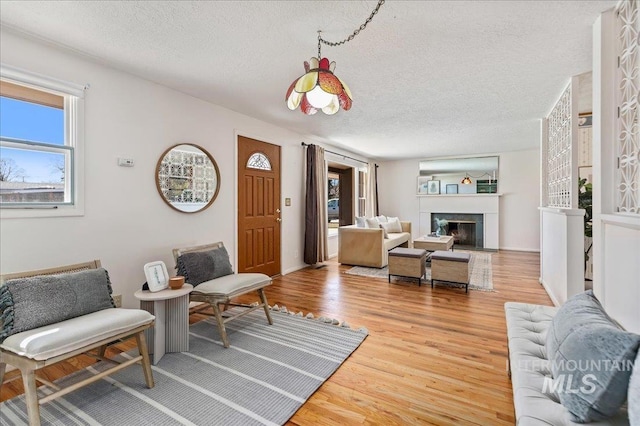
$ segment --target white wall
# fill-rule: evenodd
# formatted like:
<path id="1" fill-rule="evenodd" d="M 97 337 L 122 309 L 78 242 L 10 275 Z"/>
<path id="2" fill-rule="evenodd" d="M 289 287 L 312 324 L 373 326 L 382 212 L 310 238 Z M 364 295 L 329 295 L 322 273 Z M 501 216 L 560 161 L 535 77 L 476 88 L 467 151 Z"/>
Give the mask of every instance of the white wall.
<path id="1" fill-rule="evenodd" d="M 539 235 L 540 227 L 538 207 L 539 203 L 539 186 L 540 178 L 538 150 L 527 150 L 499 154 L 500 162 L 498 191 L 503 194 L 500 198 L 500 240 L 499 249 L 539 251 L 540 245 Z M 416 195 L 420 159 L 379 162 L 378 177 L 380 213 L 412 221 L 413 238 L 419 237 L 419 199 Z"/>
<path id="2" fill-rule="evenodd" d="M 0 39 L 0 60 L 5 64 L 80 84 L 91 83 L 85 99 L 85 160 L 86 192 L 85 215 L 81 217 L 26 219 L 4 219 L 0 221 L 0 267 L 3 272 L 13 272 L 100 259 L 110 274 L 115 292 L 123 294 L 123 306 L 138 306 L 133 294 L 144 282 L 143 264 L 162 259 L 172 273 L 174 264 L 170 251 L 175 247 L 224 240 L 235 266 L 236 237 L 235 228 L 236 133 L 282 146 L 282 198 L 291 197 L 291 207 L 282 204 L 282 269 L 285 273 L 302 267 L 304 202 L 303 173 L 304 149 L 299 145 L 303 138 L 299 135 L 102 65 L 48 45 L 33 41 L 3 30 Z M 157 192 L 154 179 L 156 163 L 162 152 L 171 145 L 185 142 L 201 145 L 212 154 L 220 167 L 221 190 L 211 208 L 199 213 L 187 214 L 176 212 L 164 203 Z M 117 157 L 134 158 L 134 168 L 117 167 Z"/>

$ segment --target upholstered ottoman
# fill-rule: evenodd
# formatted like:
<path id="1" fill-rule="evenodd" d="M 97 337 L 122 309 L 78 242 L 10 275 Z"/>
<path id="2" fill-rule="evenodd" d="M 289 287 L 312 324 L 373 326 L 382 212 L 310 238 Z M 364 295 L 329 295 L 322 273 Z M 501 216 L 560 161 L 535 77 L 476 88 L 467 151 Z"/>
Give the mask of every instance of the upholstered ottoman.
<path id="1" fill-rule="evenodd" d="M 468 292 L 469 276 L 469 264 L 471 256 L 469 253 L 442 251 L 435 251 L 431 256 L 431 286 L 434 286 L 434 280 L 441 281 L 459 283 L 465 284 L 465 292 Z"/>
<path id="2" fill-rule="evenodd" d="M 409 277 L 418 279 L 419 287 L 421 284 L 421 279 L 425 276 L 426 270 L 426 258 L 427 254 L 426 250 L 409 248 L 398 247 L 389 251 L 388 256 L 388 266 L 389 272 L 388 279 L 391 283 L 391 275 Z"/>

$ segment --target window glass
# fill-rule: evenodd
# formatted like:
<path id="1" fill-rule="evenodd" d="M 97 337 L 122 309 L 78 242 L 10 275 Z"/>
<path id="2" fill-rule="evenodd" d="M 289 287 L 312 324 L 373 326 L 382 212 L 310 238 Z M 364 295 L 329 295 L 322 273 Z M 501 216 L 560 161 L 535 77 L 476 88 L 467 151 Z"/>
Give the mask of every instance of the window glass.
<path id="1" fill-rule="evenodd" d="M 255 153 L 247 160 L 247 168 L 250 168 L 269 171 L 273 169 L 268 158 L 265 154 L 261 153 Z"/>
<path id="2" fill-rule="evenodd" d="M 0 99 L 0 135 L 4 138 L 11 138 L 32 141 L 46 142 L 51 144 L 64 145 L 64 110 L 62 109 L 42 105 L 1 96 Z"/>
<path id="3" fill-rule="evenodd" d="M 42 76 L 34 76 L 14 70 L 8 72 L 18 76 L 16 80 L 0 80 L 0 207 L 14 209 L 24 207 L 31 209 L 56 209 L 61 208 L 74 209 L 77 203 L 75 150 L 80 142 L 78 128 L 82 117 L 78 113 L 79 97 L 62 91 L 42 87 L 33 83 L 37 81 L 46 85 L 50 82 Z M 35 217 L 34 210 L 24 210 L 26 216 Z M 81 213 L 80 209 L 67 214 Z"/>

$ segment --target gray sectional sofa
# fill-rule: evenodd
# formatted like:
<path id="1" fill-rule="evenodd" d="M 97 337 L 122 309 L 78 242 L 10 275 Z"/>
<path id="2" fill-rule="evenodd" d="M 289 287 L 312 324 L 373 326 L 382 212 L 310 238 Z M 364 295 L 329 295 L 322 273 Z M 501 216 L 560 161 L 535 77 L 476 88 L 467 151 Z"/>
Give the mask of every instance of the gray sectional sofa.
<path id="1" fill-rule="evenodd" d="M 538 305 L 510 302 L 505 304 L 510 368 L 516 419 L 516 424 L 520 426 L 563 425 L 587 424 L 592 425 L 640 425 L 640 356 L 638 352 L 640 336 L 625 331 L 606 314 L 591 291 L 587 291 L 571 298 L 560 308 Z"/>

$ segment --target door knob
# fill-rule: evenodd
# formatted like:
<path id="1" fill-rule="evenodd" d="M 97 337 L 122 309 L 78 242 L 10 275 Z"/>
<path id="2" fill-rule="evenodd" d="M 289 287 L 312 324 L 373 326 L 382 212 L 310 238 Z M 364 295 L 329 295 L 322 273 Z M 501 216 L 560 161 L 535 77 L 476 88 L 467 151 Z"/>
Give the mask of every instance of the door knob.
<path id="1" fill-rule="evenodd" d="M 274 212 L 279 213 L 282 211 L 279 209 L 280 208 L 276 209 L 276 211 Z"/>
<path id="2" fill-rule="evenodd" d="M 281 222 L 283 220 L 280 218 L 276 218 L 277 223 L 278 222 Z"/>

